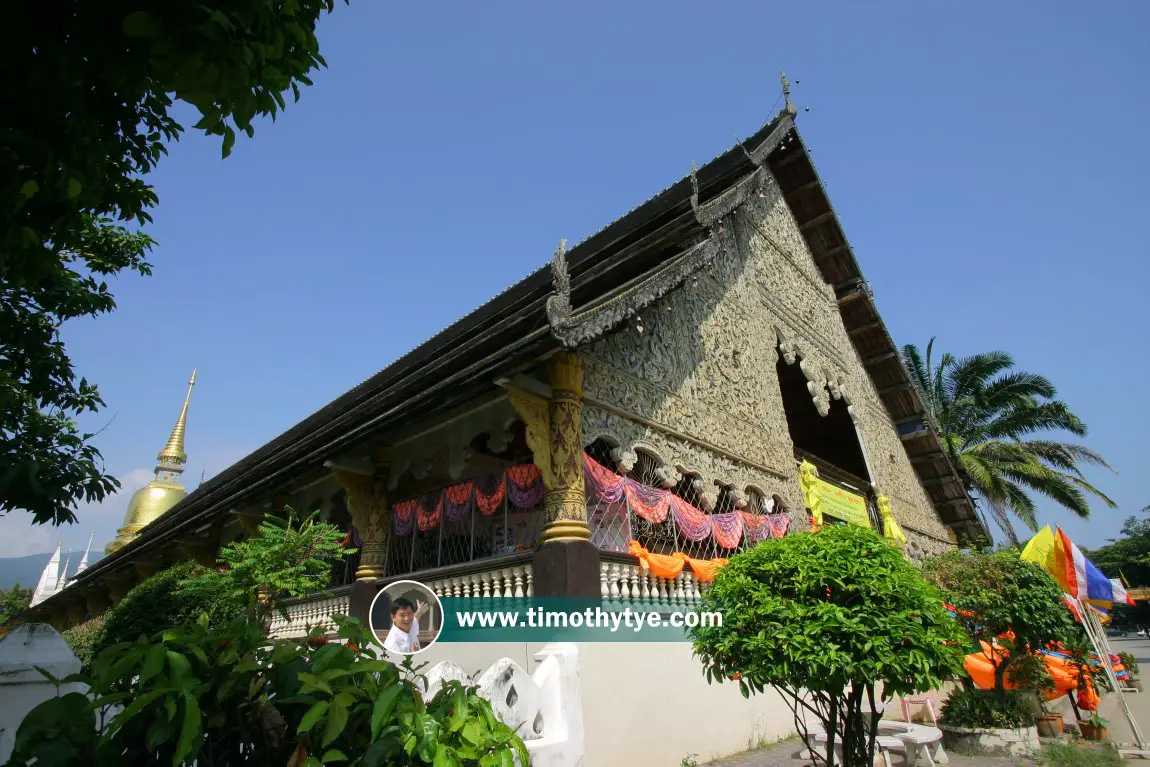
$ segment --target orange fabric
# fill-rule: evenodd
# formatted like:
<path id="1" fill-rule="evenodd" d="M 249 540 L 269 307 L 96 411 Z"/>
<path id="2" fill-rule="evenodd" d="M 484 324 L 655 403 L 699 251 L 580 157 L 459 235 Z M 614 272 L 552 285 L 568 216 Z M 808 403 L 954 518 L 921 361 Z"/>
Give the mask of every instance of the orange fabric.
<path id="1" fill-rule="evenodd" d="M 471 480 L 465 482 L 450 486 L 444 489 L 446 496 L 455 506 L 459 506 L 467 502 L 474 488 L 474 484 Z"/>
<path id="2" fill-rule="evenodd" d="M 1046 655 L 1044 661 L 1055 685 L 1055 690 L 1047 696 L 1048 701 L 1078 691 L 1078 706 L 1083 709 L 1096 710 L 1099 697 L 1089 677 L 1085 681 L 1084 689 L 1078 690 L 1078 671 L 1069 660 Z M 993 689 L 995 684 L 994 670 L 995 666 L 991 659 L 1001 659 L 1007 654 L 1000 648 L 992 648 L 986 642 L 982 642 L 982 652 L 967 655 L 964 664 L 965 669 L 978 689 Z M 1006 689 L 1017 689 L 1017 685 L 1008 678 L 1004 682 Z"/>
<path id="3" fill-rule="evenodd" d="M 681 559 L 688 564 L 689 564 L 698 581 L 703 582 L 712 582 L 718 569 L 718 568 L 728 563 L 728 559 L 720 558 L 709 560 L 704 560 L 692 558 L 680 552 L 676 552 L 673 556 Z"/>
<path id="4" fill-rule="evenodd" d="M 482 514 L 486 516 L 490 516 L 498 510 L 504 499 L 506 488 L 507 474 L 499 474 L 496 486 L 490 494 L 485 493 L 481 488 L 480 484 L 475 485 L 476 504 Z"/>
<path id="5" fill-rule="evenodd" d="M 673 556 L 650 553 L 636 541 L 631 541 L 629 547 L 629 553 L 639 558 L 642 567 L 659 578 L 674 579 L 681 573 L 685 562 Z"/>
<path id="6" fill-rule="evenodd" d="M 681 552 L 677 552 L 671 555 L 654 554 L 643 548 L 639 542 L 632 540 L 629 544 L 629 553 L 638 558 L 643 569 L 660 578 L 673 579 L 681 574 L 685 565 L 689 564 L 699 582 L 708 582 L 712 581 L 718 568 L 728 563 L 727 559 L 718 558 L 711 560 L 694 559 Z"/>
<path id="7" fill-rule="evenodd" d="M 508 467 L 506 471 L 507 476 L 520 487 L 529 487 L 537 482 L 541 476 L 538 467 L 533 464 L 522 464 Z"/>

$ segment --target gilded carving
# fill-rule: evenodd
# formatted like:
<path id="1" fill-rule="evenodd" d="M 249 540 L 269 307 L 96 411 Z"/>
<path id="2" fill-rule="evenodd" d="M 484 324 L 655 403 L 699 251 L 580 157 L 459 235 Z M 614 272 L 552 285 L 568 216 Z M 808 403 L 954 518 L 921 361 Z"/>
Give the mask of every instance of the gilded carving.
<path id="1" fill-rule="evenodd" d="M 358 580 L 375 579 L 383 576 L 386 564 L 390 534 L 390 510 L 387 489 L 387 471 L 372 476 L 337 469 L 332 472 L 341 486 L 346 490 L 348 511 L 363 543 L 356 575 Z"/>
<path id="2" fill-rule="evenodd" d="M 587 524 L 583 471 L 582 416 L 583 370 L 582 361 L 577 355 L 565 352 L 552 359 L 548 366 L 548 377 L 551 388 L 548 420 L 550 439 L 550 480 L 545 501 L 548 524 L 543 536 L 545 540 L 590 539 L 590 532 Z"/>
<path id="3" fill-rule="evenodd" d="M 507 387 L 508 401 L 523 420 L 526 430 L 526 440 L 532 452 L 534 464 L 539 468 L 545 485 L 550 488 L 555 484 L 551 465 L 550 426 L 550 405 L 547 400 L 534 394 L 511 387 Z"/>

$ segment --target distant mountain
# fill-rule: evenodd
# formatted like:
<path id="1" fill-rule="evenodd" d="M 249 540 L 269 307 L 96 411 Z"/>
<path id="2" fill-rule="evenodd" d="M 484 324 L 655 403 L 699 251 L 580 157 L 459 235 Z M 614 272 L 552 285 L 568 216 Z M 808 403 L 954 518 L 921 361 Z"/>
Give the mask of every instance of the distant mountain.
<path id="1" fill-rule="evenodd" d="M 11 558 L 0 558 L 0 589 L 8 589 L 18 583 L 25 588 L 34 588 L 37 584 L 44 568 L 52 557 L 52 552 Z M 101 557 L 95 552 L 90 552 L 89 557 L 89 565 L 95 564 Z M 79 561 L 74 554 L 72 562 L 73 572 Z"/>

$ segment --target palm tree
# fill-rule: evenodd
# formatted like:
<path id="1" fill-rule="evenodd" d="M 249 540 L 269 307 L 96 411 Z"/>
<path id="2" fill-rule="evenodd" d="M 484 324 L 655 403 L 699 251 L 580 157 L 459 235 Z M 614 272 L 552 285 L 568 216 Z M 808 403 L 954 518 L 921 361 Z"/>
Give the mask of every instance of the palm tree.
<path id="1" fill-rule="evenodd" d="M 933 337 L 926 349 L 925 362 L 916 345 L 906 345 L 901 352 L 903 360 L 923 399 L 929 417 L 940 433 L 944 449 L 968 488 L 990 511 L 1012 542 L 1018 542 L 1010 517 L 1015 516 L 1031 530 L 1037 530 L 1036 507 L 1030 492 L 1046 496 L 1084 519 L 1090 515 L 1087 495 L 1095 496 L 1113 509 L 1116 503 L 1084 479 L 1080 466 L 1089 465 L 1111 468 L 1100 454 L 1081 445 L 1034 437 L 1048 431 L 1067 431 L 1078 437 L 1086 435 L 1086 425 L 1062 402 L 1056 399 L 1056 390 L 1049 380 L 1035 373 L 1013 370 L 1013 357 L 999 350 L 959 359 L 944 353 L 937 367 L 932 365 Z"/>

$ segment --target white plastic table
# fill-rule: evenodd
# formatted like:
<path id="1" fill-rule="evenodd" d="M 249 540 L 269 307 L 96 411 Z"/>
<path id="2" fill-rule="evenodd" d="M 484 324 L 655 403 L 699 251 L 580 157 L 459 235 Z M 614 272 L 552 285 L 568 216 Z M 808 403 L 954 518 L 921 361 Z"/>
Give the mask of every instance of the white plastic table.
<path id="1" fill-rule="evenodd" d="M 908 767 L 915 767 L 921 758 L 927 767 L 934 767 L 938 764 L 949 764 L 949 758 L 942 745 L 942 730 L 931 726 L 885 720 L 880 720 L 879 729 L 902 741 L 905 747 Z"/>

